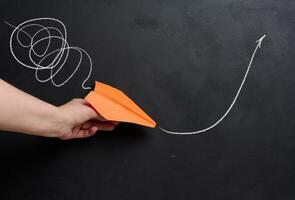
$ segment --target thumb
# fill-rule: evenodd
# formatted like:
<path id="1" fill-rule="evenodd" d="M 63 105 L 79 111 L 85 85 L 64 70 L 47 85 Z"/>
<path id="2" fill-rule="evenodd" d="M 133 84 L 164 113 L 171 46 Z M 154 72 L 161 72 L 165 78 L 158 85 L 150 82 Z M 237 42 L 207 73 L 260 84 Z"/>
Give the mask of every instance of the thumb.
<path id="1" fill-rule="evenodd" d="M 87 105 L 83 105 L 84 108 L 86 113 L 87 113 L 87 114 L 89 118 L 89 119 L 93 119 L 101 121 L 107 121 L 106 119 L 97 112 L 92 107 Z"/>
<path id="2" fill-rule="evenodd" d="M 101 121 L 107 121 L 104 117 L 97 112 L 95 110 L 85 99 L 81 99 L 77 98 L 78 99 L 73 99 L 73 102 L 76 103 L 80 104 L 82 107 L 84 111 L 87 115 L 89 119 L 93 119 Z"/>

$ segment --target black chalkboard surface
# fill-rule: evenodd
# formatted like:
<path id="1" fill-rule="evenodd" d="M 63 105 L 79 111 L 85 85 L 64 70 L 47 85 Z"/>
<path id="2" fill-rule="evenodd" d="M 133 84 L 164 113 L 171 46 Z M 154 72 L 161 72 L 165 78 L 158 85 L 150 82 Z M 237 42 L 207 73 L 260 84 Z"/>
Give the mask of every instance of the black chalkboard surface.
<path id="1" fill-rule="evenodd" d="M 295 198 L 295 133 L 294 119 L 295 85 L 295 26 L 294 1 L 254 0 L 98 0 L 87 1 L 2 0 L 0 4 L 0 20 L 16 25 L 26 20 L 39 17 L 52 17 L 60 20 L 67 26 L 69 44 L 85 49 L 91 56 L 93 63 L 93 72 L 88 84 L 98 80 L 121 89 L 143 108 L 162 127 L 177 131 L 186 131 L 197 130 L 208 126 L 222 115 L 231 103 L 247 68 L 251 56 L 256 46 L 255 40 L 266 34 L 262 47 L 258 50 L 244 87 L 236 104 L 223 122 L 213 129 L 203 134 L 188 136 L 168 135 L 157 128 L 153 129 L 122 123 L 113 133 L 99 133 L 91 139 L 64 141 L 5 132 L 0 132 L 0 199 L 129 199 L 204 199 L 287 200 Z M 49 83 L 40 83 L 34 78 L 35 72 L 21 66 L 12 56 L 9 49 L 9 39 L 13 28 L 1 22 L 0 41 L 0 77 L 19 88 L 39 98 L 56 105 L 60 105 L 75 97 L 83 97 L 90 91 L 82 90 L 81 83 L 88 69 L 81 67 L 77 75 L 62 87 L 57 88 Z M 75 63 L 74 59 L 68 61 Z"/>

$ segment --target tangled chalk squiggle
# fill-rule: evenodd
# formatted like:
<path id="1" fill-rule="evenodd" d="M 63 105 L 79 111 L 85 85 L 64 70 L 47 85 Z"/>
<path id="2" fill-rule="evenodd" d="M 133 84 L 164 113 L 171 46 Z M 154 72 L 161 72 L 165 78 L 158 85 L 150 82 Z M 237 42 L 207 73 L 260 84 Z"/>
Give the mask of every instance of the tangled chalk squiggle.
<path id="1" fill-rule="evenodd" d="M 42 18 L 37 18 L 25 21 L 16 26 L 9 24 L 11 23 L 5 22 L 5 23 L 14 28 L 14 29 L 10 37 L 10 50 L 15 60 L 23 66 L 27 68 L 35 70 L 35 78 L 40 82 L 45 82 L 50 81 L 54 86 L 59 87 L 67 83 L 75 74 L 81 66 L 83 59 L 83 55 L 85 55 L 89 63 L 89 70 L 88 74 L 81 85 L 83 89 L 91 89 L 91 87 L 86 87 L 85 84 L 89 78 L 92 72 L 92 60 L 88 53 L 83 49 L 79 47 L 70 47 L 67 38 L 67 31 L 65 25 L 59 19 L 44 17 Z M 56 76 L 66 64 L 70 51 L 77 51 L 80 55 L 79 61 L 74 70 L 69 76 L 60 83 L 55 80 Z M 27 50 L 27 57 L 20 56 L 15 47 L 23 48 Z M 47 72 L 47 77 L 41 79 L 40 72 Z M 60 46 L 55 47 L 56 43 Z"/>

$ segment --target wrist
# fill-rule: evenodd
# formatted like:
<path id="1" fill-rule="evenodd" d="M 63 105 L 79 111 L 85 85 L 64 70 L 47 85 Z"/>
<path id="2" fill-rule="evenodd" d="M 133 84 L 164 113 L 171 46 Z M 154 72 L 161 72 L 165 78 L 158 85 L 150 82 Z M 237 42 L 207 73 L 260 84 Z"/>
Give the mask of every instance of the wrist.
<path id="1" fill-rule="evenodd" d="M 63 111 L 61 107 L 56 107 L 55 105 L 53 112 L 52 118 L 50 124 L 51 122 L 51 128 L 49 129 L 51 133 L 48 133 L 51 135 L 48 137 L 59 137 L 68 132 L 70 128 L 69 124 L 69 118 Z"/>
<path id="2" fill-rule="evenodd" d="M 51 108 L 47 109 L 46 115 L 40 118 L 41 120 L 38 126 L 40 127 L 39 132 L 41 133 L 37 134 L 43 136 L 48 137 L 59 137 L 66 131 L 65 129 L 67 123 L 67 118 L 63 113 L 60 108 L 56 106 L 50 105 L 50 107 Z"/>

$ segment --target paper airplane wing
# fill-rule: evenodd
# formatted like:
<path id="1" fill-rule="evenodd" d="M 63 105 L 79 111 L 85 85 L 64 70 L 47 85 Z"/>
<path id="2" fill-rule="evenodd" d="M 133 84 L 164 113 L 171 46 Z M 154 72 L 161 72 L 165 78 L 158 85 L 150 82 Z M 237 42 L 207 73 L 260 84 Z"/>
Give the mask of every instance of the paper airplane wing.
<path id="1" fill-rule="evenodd" d="M 128 122 L 150 127 L 155 127 L 156 123 L 139 107 L 127 96 L 121 91 L 115 88 L 105 84 L 98 82 L 96 82 L 94 91 L 92 91 L 85 97 L 86 101 L 90 103 L 99 114 L 101 114 L 105 119 L 113 121 Z"/>

